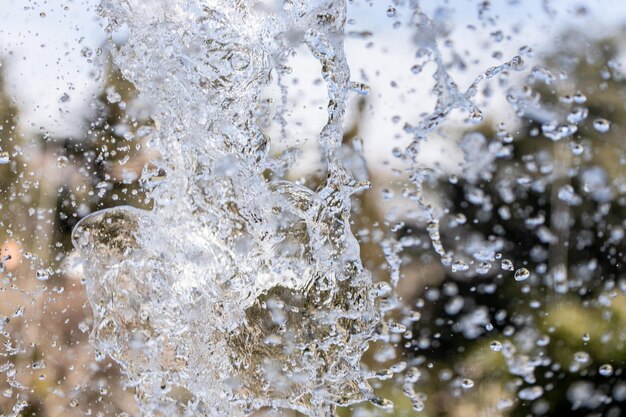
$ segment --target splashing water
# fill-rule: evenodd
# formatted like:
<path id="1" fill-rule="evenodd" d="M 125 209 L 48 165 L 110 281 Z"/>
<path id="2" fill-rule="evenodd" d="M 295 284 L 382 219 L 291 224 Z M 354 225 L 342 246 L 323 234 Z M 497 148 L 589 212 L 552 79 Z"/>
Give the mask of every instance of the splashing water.
<path id="1" fill-rule="evenodd" d="M 386 410 L 394 403 L 376 395 L 369 379 L 386 380 L 401 374 L 402 391 L 416 412 L 424 409 L 424 395 L 413 390 L 422 373 L 412 363 L 400 362 L 383 371 L 366 370 L 361 358 L 373 342 L 383 342 L 378 362 L 389 361 L 400 338 L 413 339 L 410 327 L 422 314 L 408 309 L 394 292 L 400 282 L 403 250 L 420 245 L 419 240 L 387 234 L 380 243 L 391 281 L 376 283 L 361 261 L 360 247 L 350 227 L 353 196 L 371 186 L 361 173 L 354 173 L 349 159 L 361 159 L 357 149 L 345 150 L 343 126 L 349 92 L 366 95 L 371 87 L 352 80 L 343 48 L 347 1 L 328 0 L 271 2 L 246 1 L 102 0 L 100 13 L 108 19 L 108 34 L 128 29 L 129 39 L 113 50 L 115 63 L 152 106 L 156 129 L 153 143 L 161 157 L 144 174 L 153 206 L 151 212 L 125 206 L 101 211 L 84 218 L 74 229 L 73 242 L 84 260 L 88 296 L 96 316 L 92 339 L 101 357 L 108 354 L 121 365 L 134 389 L 143 415 L 247 416 L 264 407 L 292 409 L 312 417 L 336 416 L 336 407 L 367 401 Z M 461 110 L 471 126 L 483 121 L 482 111 L 473 103 L 482 82 L 526 67 L 521 55 L 484 71 L 463 91 L 456 84 L 438 46 L 435 24 L 414 1 L 407 2 L 417 35 L 418 74 L 427 63 L 434 63 L 436 107 L 415 126 L 403 129 L 412 137 L 409 145 L 394 154 L 406 168 L 405 196 L 426 215 L 426 234 L 441 264 L 455 274 L 488 277 L 495 270 L 506 271 L 525 293 L 541 276 L 559 292 L 567 292 L 567 273 L 560 243 L 568 239 L 555 220 L 551 231 L 545 226 L 546 214 L 525 215 L 524 226 L 552 245 L 555 255 L 543 269 L 528 269 L 502 256 L 504 239 L 481 240 L 472 236 L 463 243 L 465 252 L 444 246 L 443 216 L 425 200 L 424 185 L 433 179 L 433 172 L 417 161 L 421 144 L 447 121 L 453 110 Z M 326 180 L 315 190 L 286 178 L 290 158 L 270 154 L 271 141 L 261 128 L 263 94 L 284 69 L 291 52 L 304 45 L 319 62 L 326 86 L 327 120 L 318 137 L 326 168 Z M 481 189 L 482 183 L 497 182 L 502 201 L 512 204 L 517 191 L 531 188 L 531 177 L 500 178 L 496 159 L 510 157 L 514 137 L 502 130 L 492 142 L 482 132 L 465 133 L 458 144 L 465 157 L 461 166 L 467 202 L 480 207 L 484 218 L 495 208 Z M 574 137 L 589 111 L 576 105 L 562 120 L 545 112 L 530 87 L 508 89 L 507 98 L 519 118 L 533 115 L 541 124 L 541 134 L 557 146 Z M 516 392 L 520 400 L 535 401 L 545 394 L 537 382 L 536 370 L 541 364 L 522 343 L 490 341 L 490 350 L 502 356 L 509 372 L 531 385 Z M 470 341 L 495 328 L 488 307 L 478 306 L 455 322 L 454 329 Z M 554 198 L 572 207 L 582 200 L 558 171 L 550 180 L 559 186 Z M 546 67 L 534 66 L 527 82 L 555 86 L 561 79 Z M 444 309 L 452 317 L 462 312 L 466 303 L 452 284 L 443 290 L 451 299 Z M 534 341 L 539 350 L 549 344 L 528 318 L 527 328 L 515 337 Z M 477 382 L 462 376 L 450 384 L 461 391 L 471 391 Z M 594 120 L 594 130 L 605 135 L 614 129 L 607 119 Z M 470 219 L 460 213 L 446 227 L 468 224 Z M 602 178 L 589 171 L 585 183 L 602 185 Z M 599 369 L 600 376 L 610 377 L 615 370 L 608 364 Z M 496 211 L 504 221 L 512 215 L 504 204 Z M 392 322 L 392 310 L 403 313 L 401 323 Z M 399 10 L 389 5 L 386 15 L 394 19 Z M 566 102 L 582 104 L 584 96 L 574 96 Z M 581 155 L 585 149 L 579 144 L 571 153 Z M 515 331 L 502 331 L 509 338 Z"/>
<path id="2" fill-rule="evenodd" d="M 368 185 L 356 182 L 339 157 L 349 73 L 343 50 L 343 29 L 347 4 L 335 1 L 294 2 L 278 8 L 246 1 L 197 2 L 173 1 L 105 1 L 100 5 L 114 32 L 120 25 L 128 26 L 130 37 L 114 56 L 123 73 L 153 105 L 158 130 L 157 147 L 162 156 L 157 166 L 166 175 L 150 190 L 155 206 L 150 213 L 127 207 L 106 210 L 87 217 L 76 226 L 72 240 L 84 259 L 88 278 L 87 290 L 95 312 L 94 340 L 98 349 L 118 361 L 138 389 L 143 413 L 174 415 L 178 412 L 238 416 L 266 406 L 296 409 L 310 416 L 333 415 L 333 405 L 345 405 L 369 399 L 378 403 L 358 364 L 378 321 L 375 286 L 360 260 L 359 247 L 349 227 L 350 195 Z M 279 178 L 267 179 L 275 164 L 268 154 L 270 143 L 255 122 L 255 112 L 263 91 L 291 48 L 304 43 L 321 63 L 328 90 L 328 120 L 319 137 L 328 166 L 328 178 L 317 191 Z M 188 404 L 175 398 L 181 387 L 193 397 Z"/>

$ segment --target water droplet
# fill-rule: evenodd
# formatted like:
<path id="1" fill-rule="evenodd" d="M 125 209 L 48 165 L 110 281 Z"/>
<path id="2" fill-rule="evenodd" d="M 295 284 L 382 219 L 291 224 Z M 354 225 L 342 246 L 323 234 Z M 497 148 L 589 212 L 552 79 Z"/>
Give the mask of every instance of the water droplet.
<path id="1" fill-rule="evenodd" d="M 527 269 L 523 267 L 517 270 L 514 275 L 514 279 L 517 281 L 523 281 L 529 278 L 530 274 L 530 271 Z"/>
<path id="2" fill-rule="evenodd" d="M 20 306 L 13 312 L 11 317 L 17 318 L 18 317 L 23 317 L 25 312 L 25 308 L 22 306 Z"/>
<path id="3" fill-rule="evenodd" d="M 8 152 L 4 151 L 2 152 L 0 152 L 0 164 L 8 164 L 10 161 L 10 156 Z"/>
<path id="4" fill-rule="evenodd" d="M 103 361 L 106 357 L 105 353 L 99 350 L 96 350 L 94 353 L 95 360 L 98 362 L 99 362 Z"/>
<path id="5" fill-rule="evenodd" d="M 472 379 L 466 378 L 461 381 L 461 387 L 464 389 L 470 389 L 474 387 L 474 382 Z"/>
<path id="6" fill-rule="evenodd" d="M 425 407 L 425 405 L 423 401 L 418 400 L 414 400 L 410 403 L 412 403 L 412 409 L 417 412 L 421 412 L 424 411 Z"/>
<path id="7" fill-rule="evenodd" d="M 588 109 L 585 107 L 575 107 L 568 115 L 567 117 L 567 121 L 571 123 L 579 123 L 586 119 L 588 115 Z"/>
<path id="8" fill-rule="evenodd" d="M 503 259 L 501 262 L 501 268 L 506 271 L 512 271 L 514 270 L 514 266 L 512 261 L 508 259 Z"/>
<path id="9" fill-rule="evenodd" d="M 390 369 L 387 369 L 376 372 L 373 376 L 375 376 L 373 377 L 379 380 L 388 380 L 392 378 L 394 374 L 393 373 Z"/>
<path id="10" fill-rule="evenodd" d="M 469 114 L 468 119 L 467 121 L 471 124 L 478 124 L 483 121 L 484 116 L 483 115 L 481 111 L 477 110 L 475 110 Z"/>
<path id="11" fill-rule="evenodd" d="M 578 352 L 577 351 L 574 355 L 574 360 L 579 363 L 583 364 L 589 362 L 590 358 L 590 357 L 589 353 L 582 351 Z"/>
<path id="12" fill-rule="evenodd" d="M 484 275 L 488 273 L 491 269 L 492 266 L 491 263 L 487 262 L 481 262 L 476 268 L 476 272 L 479 274 Z"/>
<path id="13" fill-rule="evenodd" d="M 411 367 L 407 372 L 405 378 L 405 382 L 410 383 L 414 383 L 418 381 L 421 375 L 421 372 L 415 367 Z"/>
<path id="14" fill-rule="evenodd" d="M 390 5 L 387 9 L 386 13 L 387 17 L 395 17 L 397 13 L 397 9 L 395 7 L 391 6 Z"/>
<path id="15" fill-rule="evenodd" d="M 423 69 L 423 65 L 420 65 L 416 64 L 411 67 L 411 71 L 413 74 L 417 74 L 421 73 Z"/>
<path id="16" fill-rule="evenodd" d="M 570 145 L 570 149 L 573 155 L 579 156 L 580 155 L 584 152 L 584 147 L 583 145 L 579 143 L 571 142 Z"/>
<path id="17" fill-rule="evenodd" d="M 387 399 L 374 396 L 375 397 L 373 397 L 369 399 L 370 403 L 371 403 L 377 407 L 389 410 L 394 408 L 394 403 L 391 401 Z"/>
<path id="18" fill-rule="evenodd" d="M 606 377 L 612 376 L 614 371 L 613 366 L 609 364 L 604 364 L 600 366 L 599 370 L 599 374 Z"/>
<path id="19" fill-rule="evenodd" d="M 360 95 L 367 95 L 370 93 L 371 89 L 367 84 L 360 82 L 356 82 L 352 81 L 350 85 L 350 89 Z"/>
<path id="20" fill-rule="evenodd" d="M 544 391 L 544 389 L 540 386 L 535 386 L 523 389 L 518 392 L 518 397 L 523 400 L 529 401 L 533 401 L 539 398 L 543 395 Z"/>
<path id="21" fill-rule="evenodd" d="M 597 118 L 599 119 L 594 120 L 593 125 L 594 129 L 599 132 L 601 133 L 605 133 L 609 131 L 610 127 L 610 123 L 608 120 L 601 118 Z"/>
<path id="22" fill-rule="evenodd" d="M 571 206 L 579 205 L 582 201 L 582 198 L 575 193 L 574 187 L 570 184 L 566 184 L 558 190 L 558 199 L 566 203 Z"/>
<path id="23" fill-rule="evenodd" d="M 87 46 L 86 46 L 81 49 L 81 55 L 86 58 L 90 58 L 93 54 L 93 50 Z"/>
<path id="24" fill-rule="evenodd" d="M 469 267 L 463 260 L 457 260 L 452 264 L 451 269 L 453 272 L 466 271 L 470 268 Z"/>
<path id="25" fill-rule="evenodd" d="M 106 89 L 106 98 L 109 103 L 113 104 L 121 102 L 122 98 L 121 94 L 118 93 L 115 88 L 111 86 Z"/>
<path id="26" fill-rule="evenodd" d="M 389 330 L 391 333 L 397 333 L 401 334 L 406 332 L 406 326 L 402 325 L 403 324 L 393 322 L 389 322 L 388 324 Z"/>
<path id="27" fill-rule="evenodd" d="M 49 278 L 49 274 L 47 270 L 43 269 L 40 269 L 36 271 L 36 279 L 40 281 L 47 281 Z"/>
<path id="28" fill-rule="evenodd" d="M 546 335 L 541 335 L 543 336 L 538 337 L 536 342 L 537 346 L 543 347 L 547 346 L 550 342 L 550 337 Z"/>
<path id="29" fill-rule="evenodd" d="M 550 70 L 545 67 L 540 66 L 536 66 L 532 68 L 531 73 L 534 79 L 541 81 L 548 85 L 554 84 L 556 82 L 557 78 Z"/>
<path id="30" fill-rule="evenodd" d="M 499 410 L 505 410 L 511 408 L 513 405 L 513 401 L 510 399 L 505 399 L 498 401 L 496 408 Z"/>
<path id="31" fill-rule="evenodd" d="M 83 333 L 87 333 L 89 330 L 89 325 L 83 321 L 81 321 L 78 325 L 79 330 Z"/>
<path id="32" fill-rule="evenodd" d="M 492 351 L 499 352 L 502 350 L 503 346 L 501 342 L 497 341 L 492 341 L 489 346 Z"/>
<path id="33" fill-rule="evenodd" d="M 580 104 L 585 103 L 587 99 L 585 95 L 579 92 L 577 92 L 573 97 L 573 101 L 578 104 Z"/>
<path id="34" fill-rule="evenodd" d="M 69 161 L 67 157 L 65 156 L 59 156 L 57 159 L 57 166 L 62 168 L 67 166 Z"/>
<path id="35" fill-rule="evenodd" d="M 421 312 L 417 311 L 411 311 L 408 316 L 408 320 L 412 322 L 415 322 L 420 320 L 421 318 Z"/>

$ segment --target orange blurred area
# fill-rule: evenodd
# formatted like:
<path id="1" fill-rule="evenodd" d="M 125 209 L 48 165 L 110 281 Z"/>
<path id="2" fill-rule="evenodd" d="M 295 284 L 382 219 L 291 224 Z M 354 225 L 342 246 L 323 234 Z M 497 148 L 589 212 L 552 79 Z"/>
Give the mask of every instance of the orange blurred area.
<path id="1" fill-rule="evenodd" d="M 0 250 L 2 261 L 4 265 L 6 270 L 11 271 L 18 267 L 21 262 L 23 249 L 21 245 L 17 242 L 13 240 L 9 240 L 4 242 Z"/>

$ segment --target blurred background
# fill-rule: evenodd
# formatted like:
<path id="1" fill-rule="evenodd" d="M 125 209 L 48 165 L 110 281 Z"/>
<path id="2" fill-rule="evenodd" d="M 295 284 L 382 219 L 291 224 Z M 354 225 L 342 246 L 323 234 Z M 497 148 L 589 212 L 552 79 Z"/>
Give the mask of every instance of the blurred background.
<path id="1" fill-rule="evenodd" d="M 485 114 L 482 123 L 470 124 L 462 112 L 454 113 L 421 144 L 418 162 L 426 205 L 417 205 L 401 160 L 393 156 L 412 141 L 411 129 L 435 109 L 435 62 L 421 50 L 424 40 L 405 1 L 350 1 L 345 44 L 353 80 L 367 85 L 352 94 L 344 142 L 346 150 L 363 149 L 351 165 L 357 176 L 368 176 L 374 187 L 355 197 L 353 219 L 364 262 L 379 282 L 398 276 L 397 294 L 403 307 L 388 313 L 409 328 L 384 345 L 372 344 L 364 364 L 375 371 L 405 362 L 420 369 L 413 388 L 419 401 L 408 401 L 402 387 L 382 379 L 369 382 L 397 405 L 391 412 L 363 405 L 339 410 L 342 416 L 561 416 L 619 416 L 626 412 L 626 278 L 624 267 L 626 215 L 626 77 L 626 4 L 616 1 L 420 1 L 431 22 L 448 73 L 464 92 L 478 75 L 519 55 L 525 62 L 523 71 L 504 71 L 480 84 L 474 101 Z M 143 186 L 157 175 L 152 167 L 150 107 L 111 62 L 109 49 L 125 42 L 123 31 L 107 43 L 95 1 L 59 0 L 52 2 L 7 0 L 0 12 L 0 296 L 0 416 L 138 415 L 132 394 L 116 364 L 90 346 L 91 310 L 86 298 L 80 261 L 72 249 L 70 233 L 77 221 L 95 210 L 121 205 L 150 208 Z M 277 156 L 291 145 L 303 149 L 289 175 L 314 189 L 324 178 L 322 160 L 316 137 L 325 121 L 325 93 L 318 63 L 304 49 L 294 51 L 290 67 L 266 92 L 268 109 L 259 119 Z M 429 238 L 428 209 L 437 213 L 442 244 L 456 259 L 452 266 L 443 265 Z M 394 271 L 394 258 L 403 266 Z"/>

